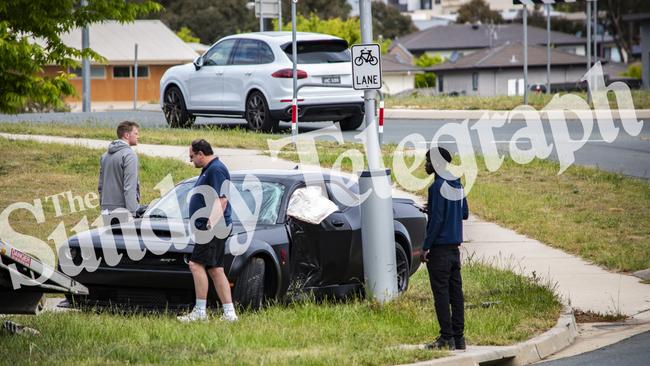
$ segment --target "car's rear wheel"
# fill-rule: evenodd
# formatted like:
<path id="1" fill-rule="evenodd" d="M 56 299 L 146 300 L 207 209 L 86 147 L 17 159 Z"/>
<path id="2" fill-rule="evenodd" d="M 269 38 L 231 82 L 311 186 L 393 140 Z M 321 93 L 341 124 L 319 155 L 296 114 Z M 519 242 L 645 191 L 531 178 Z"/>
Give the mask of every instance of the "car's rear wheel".
<path id="1" fill-rule="evenodd" d="M 187 110 L 182 93 L 179 88 L 175 86 L 171 86 L 165 91 L 163 111 L 168 125 L 173 128 L 180 128 L 191 127 L 195 121 L 195 117 L 190 114 Z"/>
<path id="2" fill-rule="evenodd" d="M 265 263 L 263 259 L 255 257 L 250 259 L 236 281 L 233 292 L 233 297 L 238 304 L 245 309 L 258 310 L 263 307 L 265 290 Z"/>
<path id="3" fill-rule="evenodd" d="M 409 282 L 410 268 L 408 259 L 405 251 L 400 244 L 396 244 L 396 256 L 397 278 L 397 285 L 398 293 L 401 294 L 405 292 L 408 288 Z"/>
<path id="4" fill-rule="evenodd" d="M 245 117 L 249 128 L 255 131 L 270 132 L 277 130 L 279 124 L 279 120 L 274 120 L 271 115 L 267 102 L 263 94 L 258 91 L 253 91 L 248 97 L 246 101 Z"/>
<path id="5" fill-rule="evenodd" d="M 356 115 L 346 118 L 342 120 L 338 121 L 342 130 L 344 131 L 348 131 L 355 130 L 362 125 L 364 119 L 364 115 L 360 114 L 362 115 Z"/>

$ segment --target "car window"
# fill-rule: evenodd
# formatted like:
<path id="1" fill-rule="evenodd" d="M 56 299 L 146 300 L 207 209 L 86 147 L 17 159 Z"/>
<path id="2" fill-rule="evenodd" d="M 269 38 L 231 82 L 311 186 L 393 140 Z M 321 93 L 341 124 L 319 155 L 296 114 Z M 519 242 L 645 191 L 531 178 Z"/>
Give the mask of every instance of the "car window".
<path id="1" fill-rule="evenodd" d="M 273 62 L 274 58 L 272 52 L 267 44 L 261 41 L 253 40 L 243 39 L 238 42 L 234 55 L 232 63 L 235 65 L 246 65 L 261 64 Z"/>
<path id="2" fill-rule="evenodd" d="M 254 212 L 255 208 L 255 196 L 259 192 L 261 196 L 260 212 L 256 222 L 259 224 L 273 224 L 277 222 L 285 187 L 282 184 L 270 182 L 261 182 L 260 186 L 253 189 L 260 189 L 260 191 L 253 191 L 243 188 L 242 182 L 232 181 L 231 186 L 238 190 L 240 196 L 250 212 Z M 186 182 L 178 185 L 170 192 L 148 209 L 145 215 L 154 218 L 189 219 L 189 205 L 187 197 L 194 185 L 193 182 Z M 232 221 L 239 222 L 248 220 L 251 218 L 237 216 L 238 213 L 247 212 L 235 206 L 235 201 L 231 199 L 232 215 Z"/>
<path id="3" fill-rule="evenodd" d="M 232 39 L 228 39 L 217 44 L 207 51 L 205 55 L 203 56 L 204 66 L 216 66 L 227 65 L 230 54 L 237 40 Z"/>
<path id="4" fill-rule="evenodd" d="M 303 64 L 334 63 L 347 62 L 351 62 L 351 57 L 347 42 L 343 40 L 319 40 L 317 41 L 299 41 L 297 44 L 298 63 Z M 282 46 L 282 50 L 286 53 L 290 60 L 293 60 L 292 55 L 292 49 L 291 42 Z"/>

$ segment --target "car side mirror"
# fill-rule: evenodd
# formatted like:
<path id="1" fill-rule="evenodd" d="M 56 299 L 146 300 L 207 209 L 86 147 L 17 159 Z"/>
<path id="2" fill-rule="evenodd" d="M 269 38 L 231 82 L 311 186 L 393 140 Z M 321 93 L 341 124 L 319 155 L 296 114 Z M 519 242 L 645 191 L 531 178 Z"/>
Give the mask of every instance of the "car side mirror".
<path id="1" fill-rule="evenodd" d="M 146 206 L 141 206 L 136 210 L 134 215 L 136 219 L 137 218 L 142 218 L 148 207 L 148 206 L 144 205 Z"/>
<path id="2" fill-rule="evenodd" d="M 202 56 L 198 56 L 193 62 L 194 65 L 196 70 L 199 70 L 203 65 L 203 58 Z"/>

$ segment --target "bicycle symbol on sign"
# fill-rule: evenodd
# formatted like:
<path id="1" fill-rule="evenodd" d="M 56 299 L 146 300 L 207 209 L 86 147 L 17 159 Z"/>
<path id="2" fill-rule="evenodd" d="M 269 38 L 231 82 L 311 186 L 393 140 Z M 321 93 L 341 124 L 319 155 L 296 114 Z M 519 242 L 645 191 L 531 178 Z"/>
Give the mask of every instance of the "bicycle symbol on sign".
<path id="1" fill-rule="evenodd" d="M 374 66 L 378 63 L 378 58 L 372 55 L 372 50 L 362 49 L 360 55 L 354 59 L 354 62 L 356 66 L 361 66 L 364 62 Z"/>

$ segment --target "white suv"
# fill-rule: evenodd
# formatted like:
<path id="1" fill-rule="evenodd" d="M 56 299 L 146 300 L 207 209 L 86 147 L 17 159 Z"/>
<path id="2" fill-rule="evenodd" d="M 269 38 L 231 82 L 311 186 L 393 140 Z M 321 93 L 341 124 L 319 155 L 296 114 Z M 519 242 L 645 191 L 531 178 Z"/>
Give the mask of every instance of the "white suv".
<path id="1" fill-rule="evenodd" d="M 170 127 L 190 127 L 196 116 L 232 116 L 243 117 L 247 120 L 249 128 L 266 132 L 276 130 L 279 121 L 291 121 L 292 81 L 291 32 L 260 32 L 234 35 L 223 38 L 213 45 L 207 52 L 192 63 L 172 67 L 165 72 L 160 82 L 161 106 Z M 352 85 L 350 56 L 347 41 L 328 35 L 312 33 L 297 33 L 298 85 L 306 83 L 340 85 Z M 303 87 L 298 94 L 298 116 L 300 122 L 319 121 L 338 121 L 344 131 L 357 129 L 363 122 L 363 93 L 348 87 Z"/>

